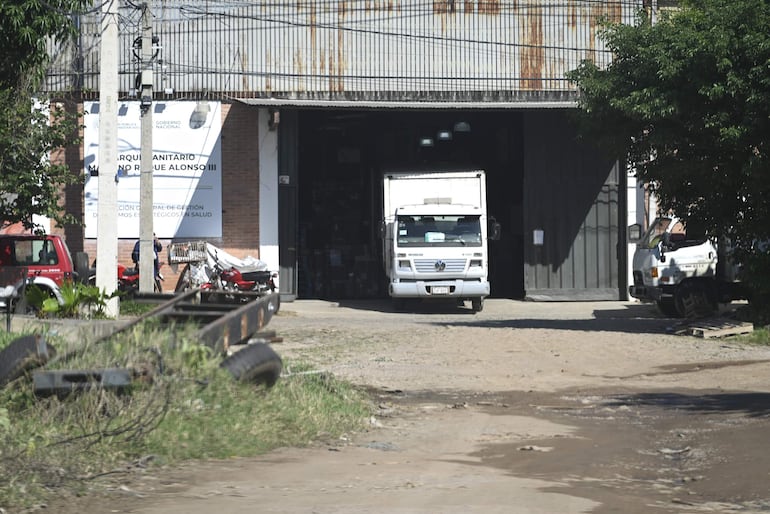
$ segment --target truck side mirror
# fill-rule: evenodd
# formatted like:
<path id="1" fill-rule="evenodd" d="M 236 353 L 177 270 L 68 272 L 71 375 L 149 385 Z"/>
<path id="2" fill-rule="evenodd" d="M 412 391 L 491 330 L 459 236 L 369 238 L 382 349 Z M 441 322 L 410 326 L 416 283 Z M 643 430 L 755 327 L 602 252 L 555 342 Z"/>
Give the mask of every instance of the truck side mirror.
<path id="1" fill-rule="evenodd" d="M 640 241 L 642 237 L 642 229 L 641 224 L 637 224 L 629 225 L 628 230 L 628 240 L 632 243 L 636 243 Z"/>
<path id="2" fill-rule="evenodd" d="M 672 240 L 671 237 L 671 233 L 666 232 L 662 236 L 662 243 L 666 250 L 672 250 L 676 249 L 675 244 Z"/>
<path id="3" fill-rule="evenodd" d="M 488 234 L 488 239 L 493 240 L 499 240 L 501 235 L 501 228 L 500 224 L 494 220 L 490 220 Z"/>
<path id="4" fill-rule="evenodd" d="M 670 233 L 662 233 L 659 244 L 660 254 L 660 262 L 666 262 L 666 258 L 665 251 L 670 249 Z"/>

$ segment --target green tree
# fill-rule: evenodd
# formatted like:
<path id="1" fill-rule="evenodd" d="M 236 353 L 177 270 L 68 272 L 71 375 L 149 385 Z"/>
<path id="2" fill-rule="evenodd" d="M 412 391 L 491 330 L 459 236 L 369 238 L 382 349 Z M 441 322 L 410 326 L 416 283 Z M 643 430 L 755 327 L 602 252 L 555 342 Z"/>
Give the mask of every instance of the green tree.
<path id="1" fill-rule="evenodd" d="M 715 236 L 728 235 L 737 246 L 736 256 L 746 264 L 749 271 L 770 276 L 770 268 L 754 265 L 768 256 L 756 250 L 754 241 L 770 239 L 770 168 L 768 164 L 768 137 L 770 133 L 770 3 L 765 0 L 681 0 L 679 9 L 664 14 L 655 25 L 641 11 L 634 25 L 605 24 L 600 35 L 613 53 L 612 63 L 602 70 L 592 62 L 586 61 L 567 75 L 580 89 L 579 116 L 583 133 L 618 155 L 627 155 L 629 164 L 657 196 L 662 211 L 672 210 L 686 220 L 696 221 Z"/>
<path id="2" fill-rule="evenodd" d="M 81 180 L 80 176 L 71 172 L 65 165 L 53 164 L 48 160 L 49 153 L 77 141 L 76 119 L 74 115 L 54 106 L 48 111 L 49 100 L 37 93 L 49 62 L 48 45 L 62 43 L 75 34 L 72 13 L 85 3 L 79 0 L 17 0 L 13 2 L 0 2 L 0 66 L 3 72 L 0 76 L 0 219 L 4 223 L 22 222 L 27 229 L 40 229 L 32 221 L 33 214 L 48 216 L 60 224 L 75 222 L 73 217 L 64 213 L 59 204 L 61 187 Z"/>

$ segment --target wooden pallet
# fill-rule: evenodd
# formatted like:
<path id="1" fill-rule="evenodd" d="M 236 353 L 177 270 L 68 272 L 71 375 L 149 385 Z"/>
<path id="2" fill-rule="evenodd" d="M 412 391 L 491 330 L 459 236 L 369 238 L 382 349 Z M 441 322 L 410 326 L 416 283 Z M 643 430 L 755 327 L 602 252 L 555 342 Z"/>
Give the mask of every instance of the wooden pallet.
<path id="1" fill-rule="evenodd" d="M 751 333 L 754 329 L 752 323 L 726 319 L 724 318 L 715 318 L 711 319 L 699 320 L 689 323 L 684 333 L 701 338 L 717 338 L 737 335 Z"/>

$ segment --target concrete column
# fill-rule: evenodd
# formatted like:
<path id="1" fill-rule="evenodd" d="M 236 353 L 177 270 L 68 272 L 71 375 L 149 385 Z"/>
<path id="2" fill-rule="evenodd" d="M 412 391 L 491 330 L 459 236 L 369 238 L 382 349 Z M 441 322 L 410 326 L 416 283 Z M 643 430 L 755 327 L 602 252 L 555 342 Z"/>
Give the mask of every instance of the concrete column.
<path id="1" fill-rule="evenodd" d="M 97 256 L 96 285 L 107 294 L 114 292 L 117 284 L 117 247 L 117 122 L 118 90 L 118 0 L 108 0 L 102 5 L 100 82 L 99 111 L 99 153 L 97 243 Z M 105 311 L 108 316 L 117 317 L 119 313 L 119 303 L 117 298 L 113 298 L 107 302 Z"/>
<path id="2" fill-rule="evenodd" d="M 260 242 L 259 253 L 260 259 L 266 263 L 271 271 L 279 271 L 278 190 L 278 134 L 279 126 L 269 122 L 271 114 L 267 108 L 260 108 L 258 114 L 259 182 L 259 238 Z"/>

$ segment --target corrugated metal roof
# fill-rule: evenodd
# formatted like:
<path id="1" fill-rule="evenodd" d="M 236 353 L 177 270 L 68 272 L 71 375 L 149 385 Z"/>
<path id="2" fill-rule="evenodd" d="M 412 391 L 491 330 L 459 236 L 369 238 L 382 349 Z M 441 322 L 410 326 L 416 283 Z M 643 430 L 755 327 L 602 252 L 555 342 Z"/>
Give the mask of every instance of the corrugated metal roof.
<path id="1" fill-rule="evenodd" d="M 631 24 L 642 0 L 333 0 L 256 2 L 243 0 L 207 1 L 153 0 L 151 4 L 154 31 L 160 46 L 153 64 L 156 91 L 173 90 L 173 98 L 191 98 L 206 95 L 213 98 L 274 99 L 325 103 L 329 101 L 403 104 L 416 102 L 463 103 L 549 102 L 548 98 L 569 96 L 558 101 L 574 101 L 574 88 L 563 76 L 586 58 L 604 66 L 611 58 L 597 35 L 602 18 Z M 57 49 L 47 82 L 48 90 L 98 91 L 100 10 L 79 16 L 80 37 L 76 45 Z M 120 6 L 120 89 L 126 96 L 133 87 L 141 65 L 135 43 L 141 35 L 140 12 L 133 3 Z"/>

